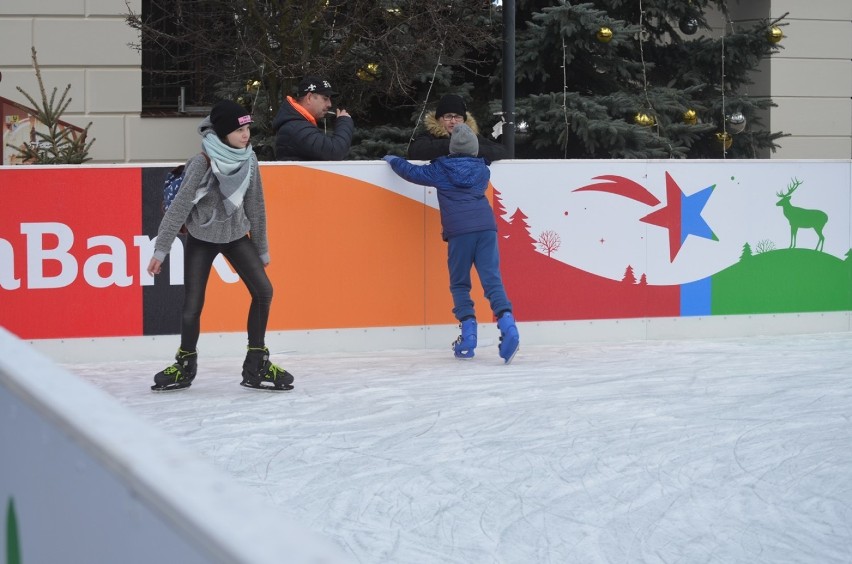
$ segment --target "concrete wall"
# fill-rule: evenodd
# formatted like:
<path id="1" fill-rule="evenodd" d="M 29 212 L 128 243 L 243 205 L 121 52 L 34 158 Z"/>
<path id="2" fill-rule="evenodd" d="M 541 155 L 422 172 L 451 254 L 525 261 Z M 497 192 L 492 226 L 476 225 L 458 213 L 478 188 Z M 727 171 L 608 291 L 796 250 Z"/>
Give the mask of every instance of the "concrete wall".
<path id="1" fill-rule="evenodd" d="M 31 63 L 30 46 L 36 46 L 47 86 L 62 89 L 70 82 L 72 102 L 64 116 L 72 124 L 82 126 L 92 121 L 92 134 L 97 140 L 90 153 L 95 163 L 179 161 L 194 151 L 198 141 L 195 129 L 198 118 L 140 118 L 141 102 L 140 54 L 128 45 L 137 41 L 135 34 L 125 23 L 126 0 L 4 0 L 0 17 L 0 49 L 2 53 L 0 95 L 22 104 L 27 102 L 14 87 L 20 86 L 33 95 L 38 89 Z M 778 105 L 765 120 L 772 129 L 792 134 L 782 140 L 780 151 L 758 156 L 791 159 L 852 157 L 852 4 L 847 0 L 822 0 L 808 4 L 795 0 L 752 0 L 730 4 L 731 17 L 734 22 L 777 17 L 789 11 L 782 52 L 764 63 L 748 93 L 771 96 Z M 141 0 L 130 0 L 128 5 L 134 12 L 141 10 Z M 718 31 L 725 24 L 720 17 L 713 25 Z"/>
<path id="2" fill-rule="evenodd" d="M 778 107 L 772 113 L 772 127 L 792 134 L 791 138 L 783 139 L 783 148 L 774 155 L 781 158 L 850 158 L 852 154 L 852 4 L 847 0 L 825 0 L 814 2 L 802 2 L 798 0 L 773 0 L 771 16 L 776 17 L 788 12 L 790 25 L 784 28 L 787 35 L 782 41 L 785 49 L 771 61 L 771 94 Z"/>

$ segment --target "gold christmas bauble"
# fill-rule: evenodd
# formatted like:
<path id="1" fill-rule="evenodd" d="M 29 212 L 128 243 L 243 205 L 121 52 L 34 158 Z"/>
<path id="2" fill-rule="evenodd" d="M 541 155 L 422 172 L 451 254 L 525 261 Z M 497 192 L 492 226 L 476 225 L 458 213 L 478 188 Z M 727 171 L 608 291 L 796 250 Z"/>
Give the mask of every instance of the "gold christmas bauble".
<path id="1" fill-rule="evenodd" d="M 697 124 L 697 118 L 698 120 L 697 112 L 693 109 L 687 109 L 683 114 L 683 122 L 689 125 L 693 125 Z"/>
<path id="2" fill-rule="evenodd" d="M 637 125 L 644 126 L 652 126 L 656 123 L 652 115 L 640 112 L 634 116 L 634 121 Z"/>
<path id="3" fill-rule="evenodd" d="M 733 142 L 733 137 L 726 132 L 717 132 L 716 135 L 717 142 L 726 150 L 731 149 Z"/>
<path id="4" fill-rule="evenodd" d="M 261 82 L 258 80 L 248 80 L 245 86 L 246 92 L 253 93 L 257 92 L 261 86 Z"/>
<path id="5" fill-rule="evenodd" d="M 598 40 L 603 43 L 607 43 L 611 41 L 613 34 L 612 30 L 608 27 L 603 26 L 597 31 L 596 36 Z"/>
<path id="6" fill-rule="evenodd" d="M 772 26 L 767 32 L 767 38 L 770 43 L 776 44 L 780 42 L 784 36 L 783 32 L 780 27 L 776 26 Z"/>
<path id="7" fill-rule="evenodd" d="M 356 75 L 360 80 L 365 81 L 371 81 L 375 80 L 379 73 L 379 65 L 376 63 L 368 63 L 357 71 Z"/>

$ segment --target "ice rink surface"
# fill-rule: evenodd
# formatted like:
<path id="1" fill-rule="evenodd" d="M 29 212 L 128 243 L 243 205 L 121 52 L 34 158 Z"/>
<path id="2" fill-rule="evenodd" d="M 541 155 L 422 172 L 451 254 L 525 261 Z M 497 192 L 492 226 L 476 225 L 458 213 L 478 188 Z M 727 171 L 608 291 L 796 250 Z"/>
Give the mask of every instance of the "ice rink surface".
<path id="1" fill-rule="evenodd" d="M 198 377 L 188 391 L 150 393 L 153 374 L 171 362 L 167 357 L 144 362 L 63 365 L 94 384 L 307 527 L 327 536 L 356 562 L 373 564 L 696 563 L 850 563 L 852 552 L 852 333 L 707 340 L 653 341 L 525 347 L 521 325 L 522 348 L 511 365 L 502 365 L 495 346 L 481 347 L 472 361 L 455 361 L 448 350 L 393 350 L 369 353 L 297 354 L 286 352 L 286 344 L 270 342 L 274 361 L 296 375 L 295 390 L 282 394 L 239 387 L 242 353 L 206 360 L 202 335 Z M 258 523 L 258 534 L 275 534 L 274 523 Z"/>

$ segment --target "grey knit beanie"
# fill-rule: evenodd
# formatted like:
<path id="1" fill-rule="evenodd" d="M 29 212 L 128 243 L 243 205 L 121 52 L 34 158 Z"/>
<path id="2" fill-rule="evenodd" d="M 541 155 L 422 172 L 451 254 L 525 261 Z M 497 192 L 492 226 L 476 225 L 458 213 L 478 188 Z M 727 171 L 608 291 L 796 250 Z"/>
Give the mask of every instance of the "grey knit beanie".
<path id="1" fill-rule="evenodd" d="M 476 136 L 472 131 L 470 127 L 463 123 L 460 123 L 453 128 L 449 146 L 450 154 L 457 154 L 473 156 L 477 156 L 479 148 L 478 140 Z"/>

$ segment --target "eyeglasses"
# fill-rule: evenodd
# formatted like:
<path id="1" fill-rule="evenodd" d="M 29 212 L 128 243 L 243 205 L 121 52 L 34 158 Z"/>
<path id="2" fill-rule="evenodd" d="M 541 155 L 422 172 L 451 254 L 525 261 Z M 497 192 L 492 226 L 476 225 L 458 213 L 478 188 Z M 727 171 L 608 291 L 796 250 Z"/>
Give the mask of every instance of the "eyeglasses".
<path id="1" fill-rule="evenodd" d="M 460 121 L 458 122 L 464 121 L 464 116 L 456 114 L 445 114 L 440 118 L 446 121 Z"/>

